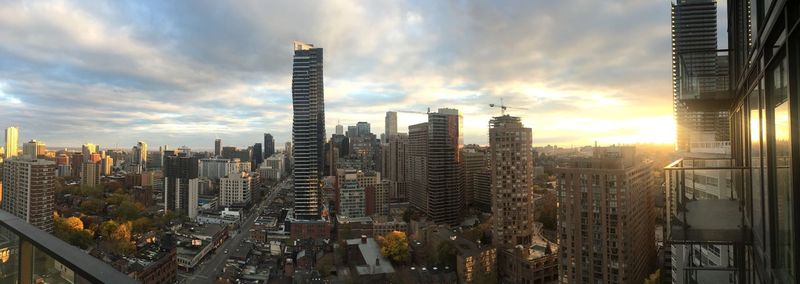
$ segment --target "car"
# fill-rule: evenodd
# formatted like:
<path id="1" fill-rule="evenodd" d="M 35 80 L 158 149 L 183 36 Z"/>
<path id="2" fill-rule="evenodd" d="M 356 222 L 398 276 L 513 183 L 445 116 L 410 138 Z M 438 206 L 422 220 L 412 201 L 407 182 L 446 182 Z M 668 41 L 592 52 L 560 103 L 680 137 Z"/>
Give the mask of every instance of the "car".
<path id="1" fill-rule="evenodd" d="M 228 254 L 228 250 L 226 248 L 223 252 L 224 254 Z"/>

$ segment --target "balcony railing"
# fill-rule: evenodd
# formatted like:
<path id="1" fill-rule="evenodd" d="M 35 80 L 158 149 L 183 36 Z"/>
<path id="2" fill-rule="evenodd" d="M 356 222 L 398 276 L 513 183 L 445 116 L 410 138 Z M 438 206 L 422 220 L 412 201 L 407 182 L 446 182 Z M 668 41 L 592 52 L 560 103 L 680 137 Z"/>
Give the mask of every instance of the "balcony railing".
<path id="1" fill-rule="evenodd" d="M 746 247 L 751 244 L 750 235 L 745 224 L 742 197 L 745 192 L 746 179 L 749 174 L 749 168 L 735 167 L 731 159 L 679 159 L 665 168 L 665 175 L 667 191 L 667 223 L 665 237 L 671 251 L 672 259 L 671 267 L 673 280 L 683 283 L 740 283 L 745 279 L 744 258 Z"/>
<path id="2" fill-rule="evenodd" d="M 112 283 L 116 284 L 129 283 L 136 283 L 135 280 L 116 270 L 107 264 L 64 242 L 52 235 L 33 226 L 21 219 L 7 212 L 0 210 L 0 283 Z"/>
<path id="3" fill-rule="evenodd" d="M 699 111 L 705 111 L 720 110 L 717 108 L 727 108 L 731 100 L 729 78 L 728 50 L 688 50 L 676 55 L 677 64 L 676 93 L 677 99 L 692 110 Z"/>
<path id="4" fill-rule="evenodd" d="M 749 172 L 748 168 L 732 166 L 734 161 L 727 159 L 681 159 L 674 162 L 665 168 L 665 172 L 668 216 L 667 239 L 673 243 L 679 242 L 694 243 L 737 243 L 748 242 L 743 215 L 743 206 L 741 198 L 744 191 L 745 178 Z"/>

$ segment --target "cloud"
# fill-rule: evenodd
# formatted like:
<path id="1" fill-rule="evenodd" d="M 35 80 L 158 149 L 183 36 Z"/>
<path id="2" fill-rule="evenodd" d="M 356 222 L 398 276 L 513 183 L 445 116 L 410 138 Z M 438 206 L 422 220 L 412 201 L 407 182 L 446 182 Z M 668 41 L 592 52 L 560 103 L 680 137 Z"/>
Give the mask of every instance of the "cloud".
<path id="1" fill-rule="evenodd" d="M 0 121 L 21 126 L 23 138 L 36 138 L 57 146 L 73 146 L 87 141 L 127 147 L 142 139 L 153 145 L 170 144 L 210 149 L 214 136 L 220 136 L 227 144 L 245 146 L 261 140 L 261 132 L 271 132 L 279 142 L 291 139 L 291 40 L 303 40 L 324 48 L 327 133 L 332 133 L 337 120 L 347 124 L 369 120 L 375 133 L 382 133 L 384 111 L 453 107 L 460 109 L 465 117 L 466 143 L 486 143 L 487 121 L 499 112 L 487 105 L 503 100 L 533 129 L 536 143 L 586 144 L 596 140 L 641 140 L 650 123 L 668 123 L 671 114 L 669 32 L 669 3 L 658 1 L 507 1 L 503 3 L 459 1 L 250 1 L 197 1 L 193 3 L 162 1 L 88 3 L 67 1 L 8 2 L 0 7 L 0 102 L 5 106 Z M 421 115 L 401 114 L 399 130 L 425 119 Z"/>

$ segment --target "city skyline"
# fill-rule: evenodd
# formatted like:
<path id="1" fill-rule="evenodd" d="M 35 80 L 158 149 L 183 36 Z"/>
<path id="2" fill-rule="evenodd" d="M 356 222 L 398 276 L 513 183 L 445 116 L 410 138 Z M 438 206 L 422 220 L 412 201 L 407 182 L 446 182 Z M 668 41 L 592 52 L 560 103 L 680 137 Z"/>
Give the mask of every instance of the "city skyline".
<path id="1" fill-rule="evenodd" d="M 446 107 L 463 111 L 465 144 L 488 144 L 487 122 L 500 111 L 487 106 L 503 99 L 507 105 L 528 108 L 510 111 L 534 130 L 534 145 L 573 145 L 663 142 L 674 142 L 669 70 L 660 68 L 669 63 L 669 3 L 638 2 L 622 5 L 594 3 L 576 6 L 559 3 L 508 3 L 506 8 L 465 4 L 394 3 L 392 9 L 360 3 L 327 2 L 309 10 L 306 3 L 294 3 L 280 15 L 270 8 L 246 2 L 214 8 L 215 3 L 198 4 L 196 15 L 183 15 L 178 8 L 161 3 L 84 5 L 67 1 L 5 4 L 0 10 L 2 33 L 0 55 L 5 59 L 0 68 L 0 101 L 6 105 L 0 120 L 20 127 L 20 142 L 34 138 L 47 142 L 49 147 L 73 147 L 90 141 L 108 147 L 130 148 L 138 139 L 153 145 L 186 146 L 208 150 L 217 136 L 228 145 L 245 146 L 261 140 L 262 132 L 272 133 L 279 144 L 290 140 L 291 112 L 289 42 L 301 39 L 327 48 L 331 56 L 326 57 L 326 133 L 333 133 L 336 120 L 347 126 L 360 121 L 370 122 L 373 133 L 383 133 L 385 111 L 424 111 Z M 426 116 L 399 112 L 397 132 L 408 132 L 407 126 L 424 121 Z M 286 22 L 293 18 L 311 19 L 302 33 Z M 526 59 L 512 56 L 524 50 L 539 50 Z M 25 34 L 51 34 L 40 42 Z M 466 35 L 453 32 L 467 28 L 475 31 Z M 576 25 L 561 26 L 555 23 L 572 20 Z M 48 40 L 58 40 L 60 48 L 53 48 Z M 264 17 L 253 17 L 251 9 Z"/>

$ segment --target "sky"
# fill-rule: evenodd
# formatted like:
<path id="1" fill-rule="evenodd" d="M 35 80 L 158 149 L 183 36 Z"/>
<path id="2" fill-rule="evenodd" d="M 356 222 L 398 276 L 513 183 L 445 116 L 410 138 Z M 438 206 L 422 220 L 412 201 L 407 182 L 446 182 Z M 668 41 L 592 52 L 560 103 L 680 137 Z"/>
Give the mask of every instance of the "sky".
<path id="1" fill-rule="evenodd" d="M 671 100 L 670 1 L 643 0 L 609 1 L 574 0 L 570 1 L 302 1 L 10 1 L 0 1 L 0 127 L 19 126 L 21 142 L 34 138 L 51 146 L 72 147 L 91 142 L 106 147 L 129 148 L 141 140 L 151 145 L 186 146 L 203 149 L 213 148 L 213 138 L 221 138 L 225 145 L 244 146 L 263 141 L 263 132 L 273 133 L 279 146 L 291 139 L 291 100 L 292 40 L 300 40 L 324 48 L 324 76 L 327 135 L 333 134 L 337 121 L 346 126 L 361 121 L 370 122 L 373 133 L 383 133 L 385 112 L 391 110 L 423 112 L 443 107 L 458 108 L 463 114 L 465 143 L 487 144 L 489 119 L 501 111 L 488 105 L 504 99 L 509 114 L 522 117 L 524 125 L 533 129 L 534 145 L 557 144 L 561 146 L 624 143 L 673 143 L 675 134 Z M 398 130 L 407 133 L 407 125 L 426 121 L 426 115 L 400 112 Z"/>

